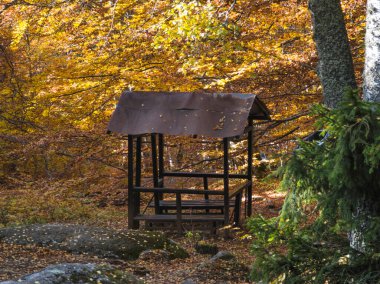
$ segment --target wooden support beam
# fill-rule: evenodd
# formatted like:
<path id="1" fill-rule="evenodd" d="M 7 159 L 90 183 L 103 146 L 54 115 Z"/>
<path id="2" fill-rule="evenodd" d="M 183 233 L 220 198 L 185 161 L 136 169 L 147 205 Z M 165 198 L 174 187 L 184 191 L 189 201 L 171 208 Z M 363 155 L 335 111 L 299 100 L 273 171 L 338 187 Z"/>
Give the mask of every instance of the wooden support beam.
<path id="1" fill-rule="evenodd" d="M 158 166 L 158 177 L 159 179 L 163 179 L 164 167 L 164 141 L 163 134 L 158 134 L 158 147 L 159 151 L 158 152 L 159 161 Z M 161 185 L 158 187 L 163 187 L 163 180 Z"/>
<path id="2" fill-rule="evenodd" d="M 249 187 L 250 185 L 251 187 L 252 182 L 248 181 L 245 183 L 240 185 L 233 190 L 233 192 L 229 194 L 229 198 L 231 199 L 237 196 L 238 194 L 243 193 L 243 190 Z"/>
<path id="3" fill-rule="evenodd" d="M 137 187 L 141 186 L 141 151 L 142 139 L 139 135 L 136 139 L 136 161 L 135 172 L 136 170 L 135 177 L 135 187 Z M 134 203 L 135 205 L 134 216 L 136 216 L 140 214 L 140 192 L 134 191 Z M 137 224 L 137 227 L 139 227 L 139 224 Z"/>
<path id="4" fill-rule="evenodd" d="M 209 195 L 223 195 L 224 197 L 225 191 L 223 190 L 204 190 L 188 189 L 168 188 L 153 188 L 139 187 L 135 187 L 134 190 L 137 191 L 142 192 L 161 193 L 171 193 L 192 194 L 196 194 L 203 195 L 206 193 Z"/>
<path id="5" fill-rule="evenodd" d="M 193 210 L 202 209 L 211 209 L 222 210 L 224 207 L 224 200 L 222 199 L 211 199 L 207 200 L 201 199 L 192 200 L 186 199 L 181 199 L 181 203 L 182 209 L 189 209 Z M 160 202 L 160 207 L 164 209 L 165 210 L 172 210 L 176 209 L 176 207 L 175 200 L 163 200 L 161 201 Z M 235 199 L 230 199 L 230 206 L 231 208 L 235 206 Z M 154 203 L 149 203 L 148 206 L 150 207 L 154 207 Z M 215 214 L 213 213 L 208 213 L 211 214 Z"/>
<path id="6" fill-rule="evenodd" d="M 206 215 L 182 215 L 182 222 L 217 222 L 219 223 L 224 221 L 224 216 L 219 214 L 212 215 L 208 214 Z M 137 220 L 158 221 L 164 221 L 175 222 L 177 219 L 177 215 L 162 214 L 159 214 L 155 215 L 139 215 L 134 218 Z"/>
<path id="7" fill-rule="evenodd" d="M 153 184 L 156 189 L 158 186 L 158 177 L 157 158 L 157 147 L 156 134 L 152 133 L 151 136 L 151 146 L 152 162 L 153 180 Z M 162 213 L 160 212 L 159 203 L 159 198 L 160 196 L 158 192 L 154 192 L 155 211 L 155 215 L 156 214 Z"/>
<path id="8" fill-rule="evenodd" d="M 180 193 L 176 193 L 176 209 L 177 217 L 176 221 L 177 229 L 179 233 L 182 231 L 182 210 L 181 199 L 181 195 Z"/>
<path id="9" fill-rule="evenodd" d="M 224 178 L 224 173 L 210 173 L 190 172 L 165 172 L 164 171 L 163 176 L 180 177 L 194 177 L 201 178 L 205 177 L 210 178 Z M 246 179 L 248 178 L 247 174 L 229 174 L 228 177 L 234 179 Z"/>
<path id="10" fill-rule="evenodd" d="M 163 134 L 158 134 L 158 187 L 164 187 L 164 180 L 163 176 L 164 168 L 164 141 Z M 159 200 L 163 200 L 164 197 L 163 194 L 159 194 Z"/>
<path id="11" fill-rule="evenodd" d="M 229 139 L 224 137 L 223 142 L 223 169 L 223 173 L 224 193 L 224 223 L 226 226 L 229 222 Z"/>
<path id="12" fill-rule="evenodd" d="M 242 197 L 242 193 L 240 191 L 240 193 L 236 195 L 235 201 L 235 205 L 234 212 L 235 212 L 234 219 L 234 225 L 237 226 L 239 225 L 240 221 L 241 204 Z"/>
<path id="13" fill-rule="evenodd" d="M 248 155 L 247 164 L 248 162 L 247 171 L 247 179 L 250 184 L 247 189 L 247 215 L 248 217 L 252 215 L 252 180 L 253 174 L 252 170 L 253 154 L 253 131 L 252 129 L 253 123 L 251 119 L 248 120 L 248 126 L 252 128 L 251 129 L 248 133 L 248 137 L 247 141 L 248 145 Z"/>
<path id="14" fill-rule="evenodd" d="M 134 163 L 133 158 L 134 160 L 133 153 L 133 137 L 132 135 L 128 135 L 128 228 L 131 229 L 137 229 L 139 225 L 138 221 L 134 220 L 136 209 L 135 210 L 134 188 L 134 172 L 133 174 Z"/>
<path id="15" fill-rule="evenodd" d="M 209 190 L 208 189 L 208 179 L 207 177 L 203 177 L 203 186 L 205 191 Z M 206 192 L 204 196 L 205 200 L 209 200 L 209 196 Z M 206 213 L 209 213 L 209 209 L 206 209 Z"/>

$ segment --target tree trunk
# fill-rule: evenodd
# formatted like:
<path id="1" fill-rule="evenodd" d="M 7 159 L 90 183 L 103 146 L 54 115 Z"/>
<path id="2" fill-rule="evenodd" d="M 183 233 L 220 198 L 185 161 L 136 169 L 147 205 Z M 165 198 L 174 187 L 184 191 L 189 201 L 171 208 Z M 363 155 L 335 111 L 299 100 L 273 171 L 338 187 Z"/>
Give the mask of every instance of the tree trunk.
<path id="1" fill-rule="evenodd" d="M 380 0 L 368 0 L 367 3 L 366 33 L 365 44 L 365 58 L 364 81 L 364 99 L 371 102 L 380 102 Z"/>
<path id="2" fill-rule="evenodd" d="M 343 14 L 339 0 L 309 0 L 309 8 L 312 14 L 313 32 L 319 58 L 319 65 L 318 72 L 323 88 L 324 104 L 329 107 L 335 108 L 341 100 L 345 92 L 346 88 L 357 88 L 351 53 Z M 357 206 L 353 211 L 353 219 L 362 224 L 351 230 L 349 234 L 350 246 L 359 251 L 364 252 L 366 246 L 364 242 L 363 233 L 368 225 L 368 212 L 365 200 L 359 200 Z M 376 43 L 372 43 L 374 50 L 379 47 Z M 369 0 L 367 1 L 379 3 L 380 0 Z M 373 83 L 376 81 L 374 77 L 370 82 Z M 371 58 L 371 62 L 376 62 L 376 60 Z M 371 51 L 372 55 L 377 52 Z M 376 30 L 372 34 L 376 35 Z M 370 68 L 374 68 L 372 63 Z M 373 84 L 379 88 L 379 85 Z M 367 40 L 372 40 L 372 37 Z M 372 70 L 367 71 L 372 73 Z"/>
<path id="3" fill-rule="evenodd" d="M 365 47 L 365 54 L 364 83 L 364 100 L 371 102 L 380 102 L 380 0 L 368 0 L 367 3 L 366 26 Z M 364 238 L 364 231 L 370 227 L 371 216 L 377 216 L 373 203 L 376 200 L 367 200 L 363 199 L 358 201 L 358 205 L 354 214 L 354 218 L 360 223 L 359 227 L 352 230 L 349 237 L 351 247 L 359 251 L 364 253 L 368 250 Z"/>
<path id="4" fill-rule="evenodd" d="M 362 199 L 357 201 L 357 207 L 354 209 L 352 214 L 353 218 L 357 224 L 349 233 L 348 236 L 350 243 L 351 248 L 363 253 L 367 252 L 367 246 L 364 240 L 364 232 L 368 229 L 370 218 L 369 219 L 370 213 L 369 206 L 365 199 Z"/>
<path id="5" fill-rule="evenodd" d="M 339 0 L 309 0 L 309 8 L 312 15 L 312 19 L 314 38 L 319 58 L 318 74 L 320 78 L 323 88 L 324 104 L 334 109 L 341 100 L 347 88 L 357 89 L 351 53 L 343 14 Z"/>

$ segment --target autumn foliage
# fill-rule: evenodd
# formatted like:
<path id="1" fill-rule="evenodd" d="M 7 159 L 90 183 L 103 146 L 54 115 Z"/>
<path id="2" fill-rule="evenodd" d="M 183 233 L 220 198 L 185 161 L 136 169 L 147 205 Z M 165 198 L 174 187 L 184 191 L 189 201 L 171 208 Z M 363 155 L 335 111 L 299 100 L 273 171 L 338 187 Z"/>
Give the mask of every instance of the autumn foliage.
<path id="1" fill-rule="evenodd" d="M 34 182 L 41 180 L 56 188 L 82 188 L 85 197 L 97 183 L 102 188 L 114 189 L 121 186 L 125 171 L 126 145 L 124 139 L 105 135 L 106 126 L 120 93 L 125 89 L 142 90 L 233 92 L 258 94 L 266 103 L 272 112 L 273 122 L 261 126 L 256 139 L 257 147 L 272 157 L 292 149 L 294 138 L 307 135 L 313 125 L 308 115 L 309 106 L 321 100 L 321 87 L 316 73 L 317 57 L 312 38 L 307 0 L 277 0 L 237 1 L 221 0 L 199 1 L 135 1 L 117 0 L 107 1 L 71 0 L 67 1 L 37 0 L 3 0 L 0 5 L 0 183 L 7 188 L 41 189 L 49 185 Z M 357 73 L 362 73 L 365 0 L 343 0 L 343 5 Z M 192 163 L 191 157 L 186 156 L 186 151 L 178 151 L 178 145 L 186 145 L 188 139 L 182 138 L 171 143 L 177 147 L 174 153 L 184 155 L 182 163 Z M 201 151 L 218 151 L 208 148 Z M 65 178 L 65 183 L 56 182 Z"/>

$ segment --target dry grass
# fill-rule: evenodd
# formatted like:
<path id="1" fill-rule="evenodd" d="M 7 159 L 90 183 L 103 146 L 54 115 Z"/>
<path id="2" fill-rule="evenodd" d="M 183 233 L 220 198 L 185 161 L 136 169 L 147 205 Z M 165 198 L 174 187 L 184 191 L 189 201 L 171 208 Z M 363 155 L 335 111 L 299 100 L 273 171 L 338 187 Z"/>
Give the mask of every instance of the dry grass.
<path id="1" fill-rule="evenodd" d="M 0 189 L 0 223 L 5 226 L 20 224 L 54 222 L 81 223 L 102 226 L 108 226 L 119 229 L 127 227 L 127 207 L 116 203 L 126 197 L 124 192 L 111 187 L 101 189 L 96 187 L 79 190 L 68 182 L 59 184 L 55 183 L 50 183 L 26 185 L 17 189 Z M 67 262 L 82 262 L 110 263 L 117 266 L 121 269 L 131 271 L 136 274 L 147 283 L 181 283 L 187 278 L 197 279 L 198 283 L 216 283 L 223 281 L 230 283 L 246 283 L 247 272 L 243 270 L 220 265 L 211 272 L 206 273 L 199 269 L 198 265 L 207 260 L 210 256 L 198 254 L 194 250 L 194 238 L 183 236 L 171 235 L 171 237 L 190 252 L 190 257 L 186 259 L 157 262 L 138 260 L 134 261 L 102 260 L 92 256 L 84 255 L 75 255 L 65 252 L 52 250 L 34 246 L 22 246 L 0 243 L 0 280 L 15 279 L 23 275 L 40 270 L 51 264 Z M 238 262 L 248 267 L 252 263 L 254 258 L 250 253 L 250 236 L 242 228 L 231 231 L 229 239 L 222 238 L 223 233 L 218 236 L 200 235 L 205 239 L 218 245 L 219 250 L 228 250 L 236 256 Z M 283 203 L 284 194 L 280 194 L 275 191 L 277 184 L 255 181 L 253 206 L 254 214 L 260 214 L 269 217 L 277 215 Z"/>

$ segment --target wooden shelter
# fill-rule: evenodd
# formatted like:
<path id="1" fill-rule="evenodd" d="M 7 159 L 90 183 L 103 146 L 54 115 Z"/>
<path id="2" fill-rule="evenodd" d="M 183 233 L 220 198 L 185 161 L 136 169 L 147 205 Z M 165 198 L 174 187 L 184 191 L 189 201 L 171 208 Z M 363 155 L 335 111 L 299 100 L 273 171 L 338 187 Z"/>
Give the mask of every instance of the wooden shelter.
<path id="1" fill-rule="evenodd" d="M 252 209 L 252 168 L 253 120 L 270 120 L 269 112 L 264 103 L 252 94 L 239 94 L 233 93 L 223 94 L 171 92 L 124 92 L 121 96 L 108 127 L 109 132 L 128 134 L 128 227 L 134 229 L 139 228 L 139 222 L 144 221 L 149 224 L 160 223 L 174 223 L 180 231 L 183 223 L 205 223 L 212 224 L 214 228 L 218 225 L 225 225 L 229 223 L 233 212 L 233 222 L 238 225 L 241 213 L 243 195 L 246 200 L 246 212 L 250 217 Z M 223 173 L 181 172 L 174 172 L 166 171 L 164 165 L 164 135 L 201 135 L 220 139 L 223 144 Z M 247 140 L 247 159 L 248 165 L 247 172 L 242 174 L 231 174 L 229 167 L 229 148 L 230 140 L 235 137 L 241 137 Z M 142 135 L 150 135 L 152 150 L 153 188 L 141 187 L 141 153 Z M 187 177 L 203 179 L 203 189 L 190 189 L 169 188 L 165 187 L 165 177 Z M 144 192 L 154 194 L 152 205 L 155 214 L 140 214 L 141 201 L 139 195 Z M 223 190 L 209 190 L 209 179 L 223 179 Z M 230 184 L 230 179 L 240 179 L 245 181 L 231 191 Z M 184 200 L 183 194 L 199 197 Z M 164 198 L 169 195 L 175 195 L 175 200 L 168 200 Z"/>

